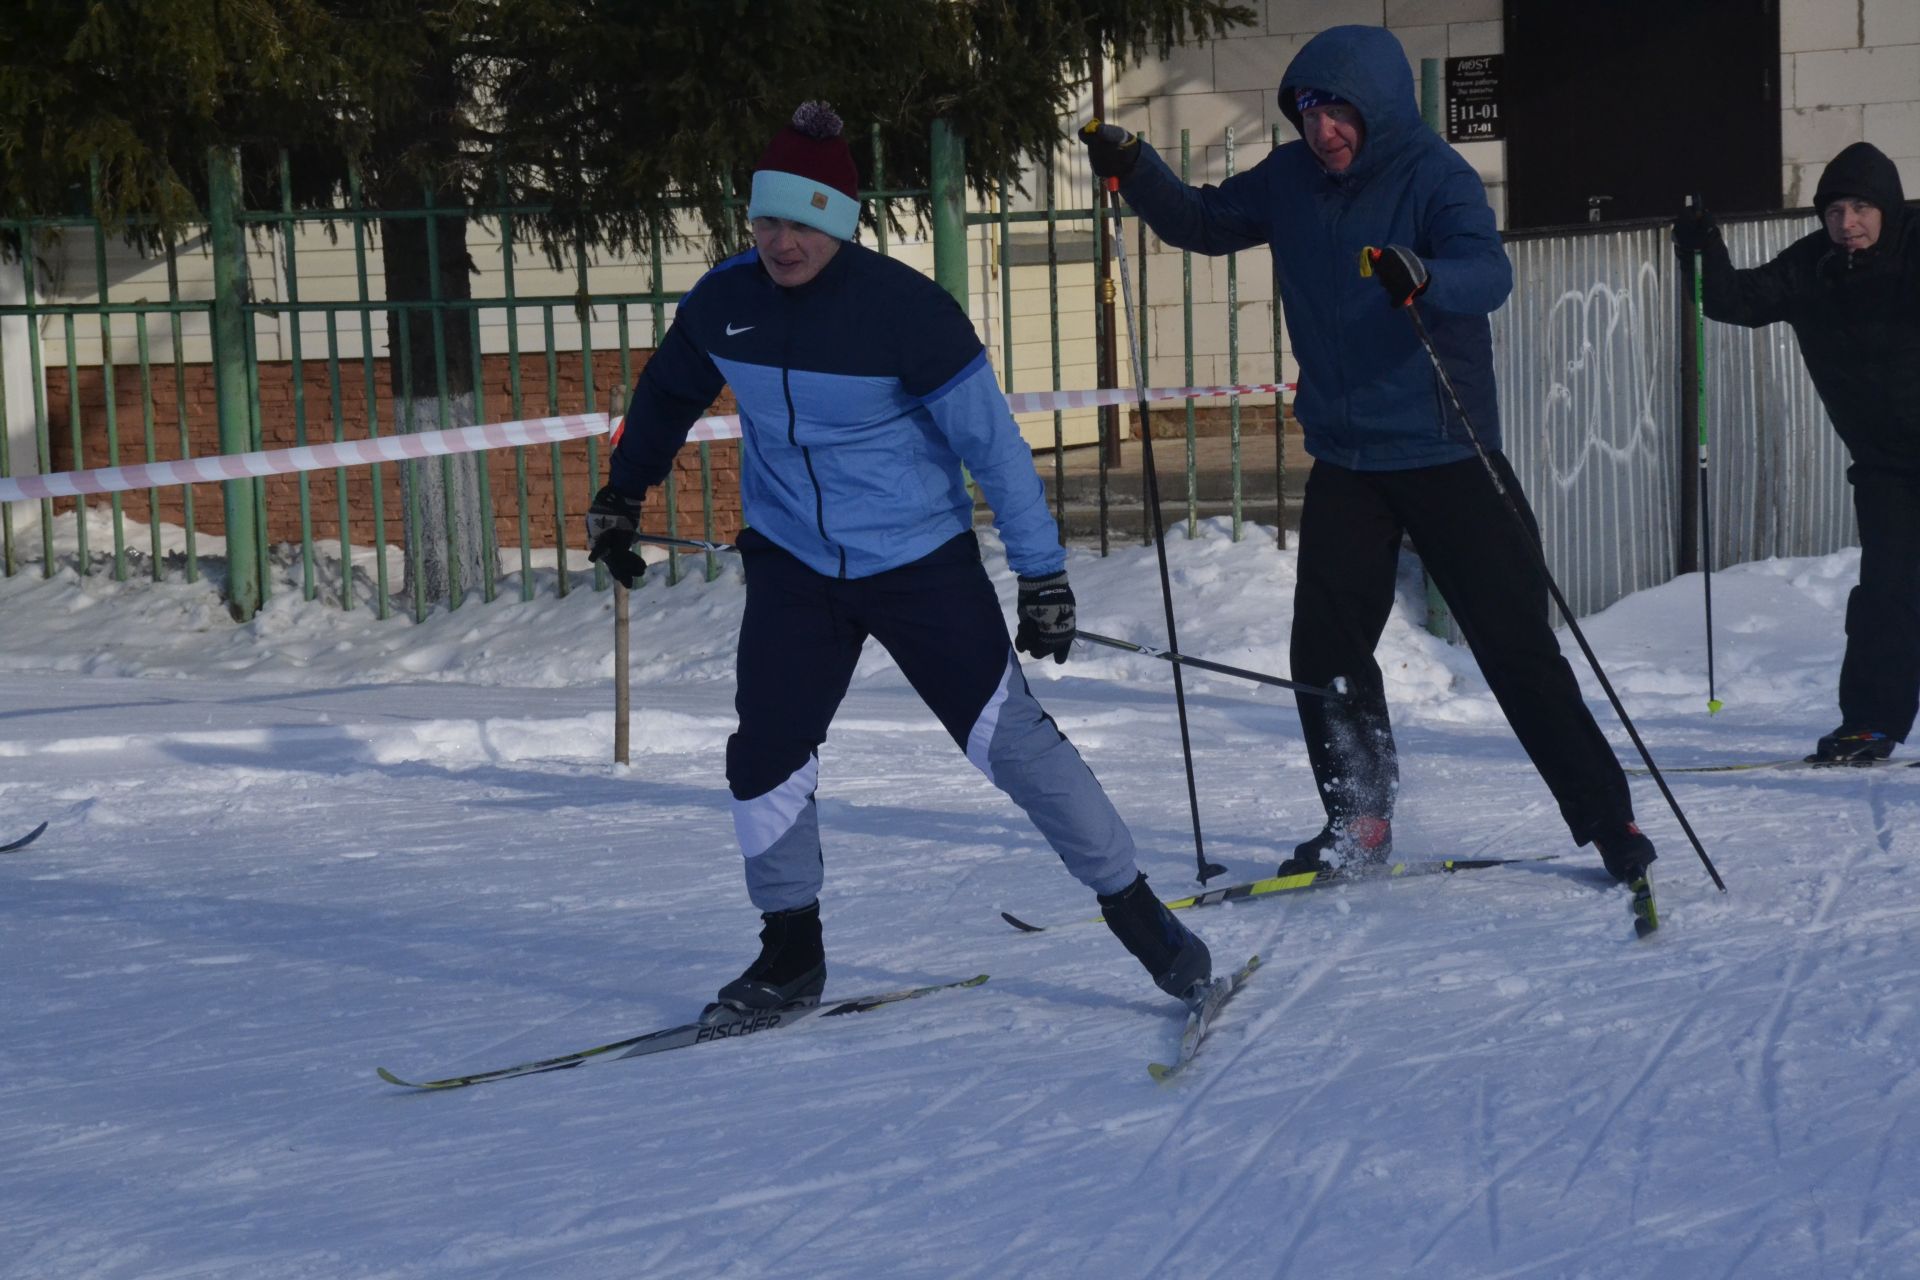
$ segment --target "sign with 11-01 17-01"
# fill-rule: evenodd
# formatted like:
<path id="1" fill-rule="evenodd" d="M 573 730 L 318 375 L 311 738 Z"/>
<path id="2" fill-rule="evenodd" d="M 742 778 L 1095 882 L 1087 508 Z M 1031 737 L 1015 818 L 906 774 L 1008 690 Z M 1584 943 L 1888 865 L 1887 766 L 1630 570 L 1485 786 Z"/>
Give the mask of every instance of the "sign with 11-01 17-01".
<path id="1" fill-rule="evenodd" d="M 1446 63 L 1446 138 L 1450 143 L 1502 140 L 1504 135 L 1501 107 L 1502 54 L 1447 58 Z"/>

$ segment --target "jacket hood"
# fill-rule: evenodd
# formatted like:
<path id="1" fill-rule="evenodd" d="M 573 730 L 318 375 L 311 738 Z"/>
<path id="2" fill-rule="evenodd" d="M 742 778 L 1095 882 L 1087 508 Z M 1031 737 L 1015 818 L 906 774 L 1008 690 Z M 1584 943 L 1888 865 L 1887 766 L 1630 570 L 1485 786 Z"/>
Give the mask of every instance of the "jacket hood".
<path id="1" fill-rule="evenodd" d="M 1816 215 L 1822 214 L 1829 202 L 1841 197 L 1854 197 L 1869 200 L 1881 210 L 1883 221 L 1882 240 L 1896 233 L 1903 216 L 1905 199 L 1898 170 L 1893 161 L 1871 143 L 1859 142 L 1847 146 L 1831 160 L 1822 172 L 1814 199 Z"/>
<path id="2" fill-rule="evenodd" d="M 1419 113 L 1410 62 L 1394 34 L 1381 27 L 1351 25 L 1331 27 L 1310 39 L 1291 60 L 1278 88 L 1278 107 L 1298 131 L 1302 120 L 1293 98 L 1300 88 L 1326 89 L 1354 105 L 1366 127 L 1366 135 L 1349 173 L 1377 168 L 1381 157 L 1399 151 L 1425 127 Z"/>

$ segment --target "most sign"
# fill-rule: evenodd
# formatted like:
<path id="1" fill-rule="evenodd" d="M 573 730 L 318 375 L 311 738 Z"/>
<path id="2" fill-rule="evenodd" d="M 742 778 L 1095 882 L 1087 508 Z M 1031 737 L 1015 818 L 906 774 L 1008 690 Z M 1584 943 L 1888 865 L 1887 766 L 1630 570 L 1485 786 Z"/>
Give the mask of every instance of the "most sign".
<path id="1" fill-rule="evenodd" d="M 1502 54 L 1450 58 L 1446 60 L 1446 98 L 1447 104 L 1446 137 L 1449 142 L 1490 141 L 1504 139 L 1501 105 Z"/>

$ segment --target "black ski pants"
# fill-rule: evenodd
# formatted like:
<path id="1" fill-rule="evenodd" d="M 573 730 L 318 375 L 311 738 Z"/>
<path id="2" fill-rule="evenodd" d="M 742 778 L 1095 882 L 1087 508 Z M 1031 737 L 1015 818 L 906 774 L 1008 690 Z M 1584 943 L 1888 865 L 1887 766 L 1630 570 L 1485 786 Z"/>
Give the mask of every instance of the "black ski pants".
<path id="1" fill-rule="evenodd" d="M 1839 681 L 1839 700 L 1844 729 L 1881 731 L 1897 741 L 1905 741 L 1920 709 L 1920 475 L 1856 467 L 1849 469 L 1862 548 L 1859 583 L 1849 594 L 1845 622 L 1847 644 Z"/>
<path id="2" fill-rule="evenodd" d="M 1291 645 L 1291 678 L 1320 686 L 1346 676 L 1352 693 L 1345 701 L 1304 697 L 1297 700 L 1307 751 L 1329 820 L 1392 814 L 1399 773 L 1381 675 L 1373 655 L 1392 608 L 1402 534 L 1410 534 L 1426 569 L 1444 597 L 1503 712 L 1555 799 L 1577 845 L 1632 822 L 1631 800 L 1623 770 L 1587 706 L 1549 623 L 1549 593 L 1537 556 L 1538 525 L 1503 454 L 1491 460 L 1526 524 L 1522 529 L 1478 459 L 1408 470 L 1363 473 L 1316 461 L 1308 478 L 1303 505 Z"/>

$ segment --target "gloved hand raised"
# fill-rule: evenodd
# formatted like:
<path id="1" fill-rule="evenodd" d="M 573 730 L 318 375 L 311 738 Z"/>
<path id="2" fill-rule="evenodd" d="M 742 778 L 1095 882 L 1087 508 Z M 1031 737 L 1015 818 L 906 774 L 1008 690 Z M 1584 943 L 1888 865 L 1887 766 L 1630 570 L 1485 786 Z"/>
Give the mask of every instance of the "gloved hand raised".
<path id="1" fill-rule="evenodd" d="M 1137 137 L 1118 125 L 1092 118 L 1078 132 L 1079 140 L 1086 146 L 1091 167 L 1098 177 L 1125 180 L 1139 160 L 1140 145 Z"/>
<path id="2" fill-rule="evenodd" d="M 613 576 L 626 586 L 631 587 L 645 568 L 644 561 L 630 550 L 638 530 L 642 498 L 621 493 L 607 484 L 595 496 L 585 516 L 590 562 L 604 563 Z"/>
<path id="3" fill-rule="evenodd" d="M 1076 604 L 1066 573 L 1062 572 L 1039 577 L 1019 576 L 1018 583 L 1016 649 L 1036 658 L 1053 657 L 1056 663 L 1065 663 L 1076 633 Z"/>
<path id="4" fill-rule="evenodd" d="M 1677 253 L 1683 258 L 1702 251 L 1720 236 L 1720 230 L 1713 214 L 1700 202 L 1685 208 L 1675 222 L 1672 231 L 1672 239 Z"/>
<path id="5" fill-rule="evenodd" d="M 1388 245 L 1383 249 L 1367 248 L 1362 251 L 1362 275 L 1371 275 L 1388 294 L 1391 305 L 1397 308 L 1405 307 L 1429 286 L 1429 275 L 1426 265 L 1412 250 L 1400 245 Z"/>

